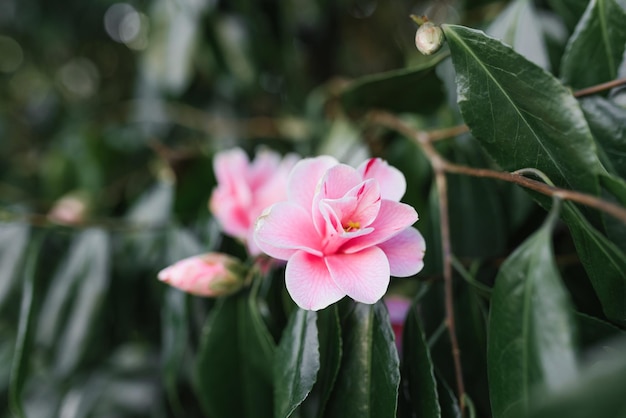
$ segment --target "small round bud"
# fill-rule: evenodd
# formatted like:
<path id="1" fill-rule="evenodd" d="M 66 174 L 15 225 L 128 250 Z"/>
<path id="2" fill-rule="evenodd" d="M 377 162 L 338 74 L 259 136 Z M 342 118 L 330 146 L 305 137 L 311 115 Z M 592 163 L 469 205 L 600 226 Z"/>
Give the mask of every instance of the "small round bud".
<path id="1" fill-rule="evenodd" d="M 443 44 L 443 39 L 444 37 L 442 29 L 431 22 L 426 22 L 418 28 L 416 33 L 415 42 L 417 48 L 423 55 L 430 55 L 439 50 Z"/>

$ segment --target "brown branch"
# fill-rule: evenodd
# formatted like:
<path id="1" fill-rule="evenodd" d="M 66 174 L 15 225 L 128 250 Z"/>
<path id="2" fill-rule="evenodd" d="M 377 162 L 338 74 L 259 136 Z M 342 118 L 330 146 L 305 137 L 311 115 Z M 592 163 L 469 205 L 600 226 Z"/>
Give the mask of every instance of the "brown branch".
<path id="1" fill-rule="evenodd" d="M 626 84 L 626 78 L 621 78 L 604 83 L 593 86 L 573 92 L 574 97 L 578 97 L 577 98 L 594 94 L 598 93 L 602 91 L 606 90 Z"/>
<path id="2" fill-rule="evenodd" d="M 556 197 L 585 205 L 607 213 L 626 223 L 626 209 L 613 203 L 588 194 L 566 189 L 551 186 L 541 182 L 530 179 L 520 174 L 504 172 L 481 168 L 474 168 L 450 162 L 441 156 L 431 143 L 428 132 L 417 131 L 392 114 L 377 111 L 369 114 L 369 119 L 394 130 L 416 141 L 420 146 L 433 166 L 434 171 L 439 167 L 447 173 L 463 174 L 476 177 L 497 179 L 517 184 L 521 186 L 551 197 Z"/>

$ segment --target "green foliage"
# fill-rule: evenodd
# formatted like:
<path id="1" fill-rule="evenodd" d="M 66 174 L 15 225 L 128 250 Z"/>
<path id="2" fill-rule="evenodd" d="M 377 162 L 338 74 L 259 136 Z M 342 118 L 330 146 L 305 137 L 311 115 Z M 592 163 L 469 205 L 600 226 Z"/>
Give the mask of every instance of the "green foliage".
<path id="1" fill-rule="evenodd" d="M 595 88 L 626 75 L 626 2 L 622 0 L 534 0 L 437 2 L 426 12 L 418 2 L 158 0 L 125 3 L 27 2 L 9 0 L 0 7 L 0 269 L 0 395 L 2 416 L 29 417 L 327 417 L 573 417 L 626 418 L 626 223 L 598 207 L 553 198 L 507 183 L 446 168 L 447 192 L 435 180 L 441 165 L 432 152 L 459 166 L 489 172 L 537 169 L 556 186 L 626 208 L 626 110 L 623 86 Z M 244 245 L 224 235 L 206 205 L 216 181 L 211 161 L 215 152 L 239 145 L 251 154 L 260 147 L 309 156 L 325 153 L 354 165 L 369 155 L 382 157 L 405 174 L 408 191 L 402 200 L 416 208 L 427 247 L 424 270 L 409 279 L 393 279 L 388 292 L 412 300 L 406 319 L 393 324 L 383 301 L 368 305 L 345 300 L 314 313 L 296 308 L 284 288 L 284 269 L 247 255 Z M 212 251 L 238 256 L 249 270 L 244 289 L 232 295 L 211 299 L 188 295 L 157 280 L 159 270 L 181 259 Z M 425 58 L 415 50 L 412 13 L 425 14 L 445 32 L 442 51 Z M 453 354 L 458 347 L 466 393 L 460 398 Z M 464 125 L 470 130 L 429 141 L 428 133 Z M 453 304 L 457 343 L 451 342 L 446 302 Z M 443 281 L 445 261 L 453 264 L 452 293 Z M 414 132 L 376 121 L 381 113 Z M 443 250 L 445 226 L 450 226 L 451 255 Z M 69 212 L 58 211 L 72 201 Z"/>

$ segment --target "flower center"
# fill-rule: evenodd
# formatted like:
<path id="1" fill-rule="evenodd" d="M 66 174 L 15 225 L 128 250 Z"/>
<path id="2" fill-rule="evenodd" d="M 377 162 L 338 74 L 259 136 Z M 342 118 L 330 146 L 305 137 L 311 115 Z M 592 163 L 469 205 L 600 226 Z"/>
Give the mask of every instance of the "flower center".
<path id="1" fill-rule="evenodd" d="M 346 225 L 343 225 L 343 228 L 345 232 L 351 232 L 357 230 L 359 230 L 361 226 L 360 227 L 360 222 L 358 222 L 348 221 Z"/>

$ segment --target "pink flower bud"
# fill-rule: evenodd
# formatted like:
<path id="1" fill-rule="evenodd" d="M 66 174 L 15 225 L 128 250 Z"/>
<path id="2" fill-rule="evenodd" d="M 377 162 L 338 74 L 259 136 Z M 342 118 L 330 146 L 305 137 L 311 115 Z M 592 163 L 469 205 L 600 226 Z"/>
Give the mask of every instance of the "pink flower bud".
<path id="1" fill-rule="evenodd" d="M 209 253 L 184 259 L 158 272 L 158 279 L 188 293 L 200 296 L 214 297 L 231 294 L 240 289 L 243 284 L 243 274 L 245 270 L 240 261 L 233 257 L 219 253 Z"/>
<path id="2" fill-rule="evenodd" d="M 76 194 L 68 194 L 56 201 L 48 214 L 48 218 L 52 221 L 63 224 L 72 225 L 80 224 L 84 221 L 87 210 L 87 204 L 84 198 Z"/>

